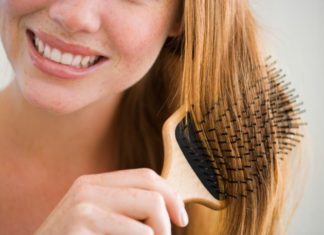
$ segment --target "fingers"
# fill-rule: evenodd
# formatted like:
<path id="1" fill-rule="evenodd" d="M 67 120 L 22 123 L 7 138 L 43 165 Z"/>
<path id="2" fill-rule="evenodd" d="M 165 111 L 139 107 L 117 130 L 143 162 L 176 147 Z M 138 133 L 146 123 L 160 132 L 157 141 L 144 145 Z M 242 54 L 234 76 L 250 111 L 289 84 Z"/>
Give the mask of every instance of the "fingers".
<path id="1" fill-rule="evenodd" d="M 113 172 L 90 175 L 83 176 L 78 179 L 82 183 L 87 183 L 94 184 L 106 187 L 129 187 L 152 191 L 156 191 L 162 195 L 164 199 L 168 213 L 170 217 L 174 223 L 180 226 L 186 226 L 186 223 L 184 223 L 182 218 L 187 216 L 184 208 L 184 204 L 178 193 L 169 186 L 165 179 L 161 177 L 152 170 L 147 168 L 143 168 L 139 169 L 134 169 L 118 171 Z"/>
<path id="2" fill-rule="evenodd" d="M 140 234 L 171 235 L 171 220 L 180 226 L 184 226 L 187 224 L 181 222 L 180 212 L 183 210 L 186 214 L 182 200 L 177 195 L 167 182 L 153 171 L 149 169 L 134 169 L 93 175 L 85 175 L 78 178 L 71 187 L 48 217 L 36 232 L 36 234 L 85 234 L 112 234 L 117 235 Z"/>
<path id="3" fill-rule="evenodd" d="M 154 235 L 153 229 L 149 226 L 140 222 L 123 215 L 113 212 L 109 210 L 107 211 L 101 208 L 98 208 L 96 205 L 88 203 L 81 203 L 73 209 L 77 211 L 74 214 L 78 216 L 77 220 L 80 221 L 81 225 L 75 227 L 75 231 L 72 230 L 71 233 L 80 235 L 81 234 L 103 234 L 126 235 L 132 234 L 135 235 Z"/>
<path id="4" fill-rule="evenodd" d="M 111 213 L 106 216 L 105 220 L 108 221 L 107 224 L 108 232 L 104 234 L 114 234 L 127 235 L 131 234 L 138 235 L 154 235 L 153 229 L 149 226 L 125 216 L 119 214 L 113 213 Z M 116 226 L 116 224 L 122 225 L 120 226 Z"/>
<path id="5" fill-rule="evenodd" d="M 75 198 L 76 202 L 73 204 L 82 205 L 86 204 L 95 205 L 106 211 L 110 211 L 117 214 L 121 214 L 127 217 L 142 221 L 154 230 L 154 233 L 160 235 L 171 235 L 171 223 L 163 196 L 157 192 L 144 190 L 135 188 L 109 188 L 96 185 L 83 186 L 82 192 L 81 190 Z"/>

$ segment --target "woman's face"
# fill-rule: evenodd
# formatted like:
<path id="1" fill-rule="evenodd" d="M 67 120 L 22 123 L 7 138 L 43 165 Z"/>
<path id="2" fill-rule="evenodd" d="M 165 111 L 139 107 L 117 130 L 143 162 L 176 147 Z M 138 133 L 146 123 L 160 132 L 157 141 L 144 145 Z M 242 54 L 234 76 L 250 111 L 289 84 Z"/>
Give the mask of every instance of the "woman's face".
<path id="1" fill-rule="evenodd" d="M 19 91 L 28 102 L 36 106 L 58 113 L 69 113 L 80 109 L 96 101 L 115 97 L 127 88 L 131 86 L 141 79 L 153 65 L 165 41 L 168 36 L 176 36 L 179 32 L 179 22 L 180 0 L 39 0 L 0 0 L 0 31 L 3 44 L 8 57 L 15 72 L 15 81 L 18 85 Z M 40 52 L 34 47 L 33 40 L 36 34 L 39 38 L 38 45 Z M 74 46 L 78 45 L 93 51 L 79 50 Z M 97 56 L 104 57 L 96 64 L 92 65 Z"/>

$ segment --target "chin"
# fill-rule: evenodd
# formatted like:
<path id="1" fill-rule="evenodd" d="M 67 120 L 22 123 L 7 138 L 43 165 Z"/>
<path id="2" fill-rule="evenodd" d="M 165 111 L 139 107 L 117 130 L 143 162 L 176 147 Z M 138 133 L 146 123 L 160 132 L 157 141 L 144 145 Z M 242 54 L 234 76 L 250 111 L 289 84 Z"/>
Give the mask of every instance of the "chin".
<path id="1" fill-rule="evenodd" d="M 70 114 L 75 112 L 83 108 L 83 107 L 78 104 L 69 103 L 69 104 L 64 103 L 58 98 L 46 97 L 38 95 L 25 93 L 24 96 L 25 101 L 29 103 L 29 105 L 33 106 L 33 107 L 48 113 L 51 114 L 58 116 Z"/>
<path id="2" fill-rule="evenodd" d="M 79 98 L 75 96 L 72 91 L 63 90 L 59 87 L 45 87 L 41 85 L 36 82 L 29 81 L 28 83 L 20 84 L 20 92 L 25 102 L 26 102 L 31 106 L 45 112 L 59 116 L 73 113 L 84 108 L 84 107 L 88 105 Z"/>

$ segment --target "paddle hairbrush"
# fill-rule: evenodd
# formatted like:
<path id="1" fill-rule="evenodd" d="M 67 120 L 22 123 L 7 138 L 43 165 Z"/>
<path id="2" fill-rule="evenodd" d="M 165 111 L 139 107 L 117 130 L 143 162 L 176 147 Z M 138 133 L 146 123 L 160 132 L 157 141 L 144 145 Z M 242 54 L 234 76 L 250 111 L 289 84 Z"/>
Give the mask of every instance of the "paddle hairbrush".
<path id="1" fill-rule="evenodd" d="M 165 155 L 162 177 L 166 178 L 172 186 L 178 190 L 185 202 L 196 202 L 214 209 L 220 209 L 226 206 L 227 199 L 245 198 L 254 192 L 256 188 L 266 180 L 269 167 L 273 167 L 275 161 L 283 160 L 285 155 L 298 143 L 303 136 L 299 132 L 299 126 L 306 124 L 301 122 L 300 115 L 305 111 L 301 109 L 302 103 L 297 103 L 298 95 L 294 95 L 295 90 L 289 88 L 290 83 L 285 83 L 284 79 L 285 75 L 281 75 L 282 70 L 277 70 L 274 66 L 276 62 L 265 66 L 266 70 L 266 76 L 253 83 L 248 87 L 249 95 L 243 93 L 241 97 L 234 101 L 226 97 L 218 100 L 203 116 L 202 120 L 196 120 L 190 111 L 186 113 L 185 106 L 180 107 L 164 124 L 162 129 Z M 266 58 L 267 62 L 271 57 Z"/>

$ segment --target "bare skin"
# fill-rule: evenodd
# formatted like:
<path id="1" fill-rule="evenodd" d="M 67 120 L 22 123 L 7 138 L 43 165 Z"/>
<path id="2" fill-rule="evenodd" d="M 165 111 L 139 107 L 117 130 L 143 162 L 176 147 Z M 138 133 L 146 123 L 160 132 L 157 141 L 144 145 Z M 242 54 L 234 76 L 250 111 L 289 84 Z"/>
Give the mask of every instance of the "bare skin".
<path id="1" fill-rule="evenodd" d="M 38 235 L 59 234 L 170 234 L 170 222 L 184 227 L 180 214 L 183 209 L 183 201 L 177 197 L 177 193 L 159 176 L 149 169 L 140 169 L 117 171 L 116 166 L 118 155 L 115 148 L 113 122 L 115 114 L 124 90 L 140 80 L 154 62 L 167 36 L 175 36 L 178 32 L 175 22 L 178 0 L 155 1 L 133 0 L 128 1 L 112 0 L 85 0 L 77 3 L 73 1 L 21 0 L 2 0 L 0 4 L 0 32 L 5 49 L 16 75 L 11 84 L 0 93 L 0 202 L 0 233 L 13 235 L 34 233 Z M 61 80 L 40 71 L 30 63 L 30 59 L 26 49 L 27 43 L 25 32 L 26 28 L 45 30 L 49 33 L 70 42 L 87 45 L 109 56 L 111 61 L 89 77 L 73 83 Z"/>
<path id="2" fill-rule="evenodd" d="M 184 226 L 181 217 L 183 202 L 177 197 L 177 193 L 167 185 L 161 177 L 147 169 L 141 169 L 129 171 L 115 171 L 114 153 L 113 148 L 100 148 L 96 156 L 96 151 L 89 151 L 88 155 L 84 153 L 67 155 L 69 145 L 64 152 L 57 151 L 64 146 L 63 136 L 58 137 L 53 129 L 50 144 L 54 145 L 52 153 L 45 140 L 48 135 L 38 139 L 33 144 L 32 139 L 28 139 L 24 127 L 28 128 L 28 122 L 35 122 L 27 119 L 28 115 L 23 120 L 15 123 L 13 117 L 14 110 L 6 104 L 14 104 L 10 102 L 1 102 L 8 101 L 4 90 L 0 99 L 2 115 L 11 113 L 11 116 L 1 115 L 1 132 L 0 185 L 0 199 L 3 203 L 0 212 L 0 220 L 1 234 L 31 234 L 35 232 L 39 235 L 48 234 L 170 234 L 170 220 L 180 226 Z M 33 123 L 33 128 L 41 130 L 42 126 Z M 131 183 L 130 179 L 137 179 Z M 46 148 L 42 149 L 42 143 Z M 17 124 L 21 125 L 21 130 Z M 102 140 L 107 140 L 106 136 Z M 40 149 L 44 151 L 36 152 Z"/>

